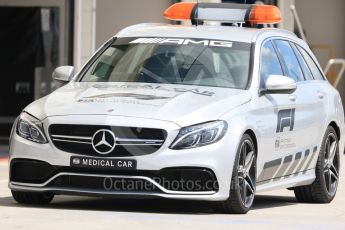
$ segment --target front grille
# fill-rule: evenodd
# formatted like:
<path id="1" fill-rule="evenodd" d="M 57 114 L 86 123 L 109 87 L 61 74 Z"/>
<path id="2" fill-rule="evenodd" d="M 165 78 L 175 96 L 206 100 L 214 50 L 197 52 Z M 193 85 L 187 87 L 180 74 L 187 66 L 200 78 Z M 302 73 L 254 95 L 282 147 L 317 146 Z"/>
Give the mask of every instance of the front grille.
<path id="1" fill-rule="evenodd" d="M 150 182 L 144 179 L 130 178 L 125 178 L 130 176 L 137 177 L 146 177 L 151 179 L 166 189 L 173 191 L 186 191 L 191 192 L 214 191 L 218 191 L 219 187 L 216 176 L 212 170 L 206 168 L 190 167 L 182 167 L 164 168 L 158 171 L 150 170 L 131 170 L 95 169 L 84 169 L 65 166 L 59 166 L 51 165 L 45 162 L 41 161 L 26 159 L 13 159 L 10 164 L 10 180 L 13 182 L 32 183 L 37 184 L 43 183 L 60 173 L 73 174 L 96 174 L 105 176 L 85 176 L 67 175 L 59 176 L 50 183 L 49 186 L 74 188 L 95 189 L 110 188 L 109 182 L 119 186 L 120 190 L 127 191 L 145 191 L 157 192 L 159 189 Z M 118 178 L 113 177 L 111 181 L 107 179 L 107 175 L 118 176 L 125 176 Z"/>
<path id="2" fill-rule="evenodd" d="M 143 179 L 127 178 L 114 178 L 108 177 L 88 176 L 64 175 L 57 178 L 51 182 L 48 186 L 59 187 L 74 189 L 78 189 L 97 190 L 105 192 L 160 192 L 160 190 L 153 184 L 148 181 Z"/>
<path id="3" fill-rule="evenodd" d="M 109 126 L 83 125 L 72 125 L 54 124 L 49 127 L 50 137 L 54 145 L 59 149 L 63 151 L 84 155 L 94 156 L 96 155 L 106 157 L 138 156 L 150 154 L 156 152 L 163 144 L 167 135 L 166 131 L 162 129 L 144 128 L 131 127 Z M 96 149 L 102 152 L 96 151 L 92 144 L 93 138 L 96 132 L 101 130 L 108 130 L 113 132 L 115 136 L 115 148 L 108 153 L 104 153 L 108 147 L 107 145 L 96 147 Z"/>

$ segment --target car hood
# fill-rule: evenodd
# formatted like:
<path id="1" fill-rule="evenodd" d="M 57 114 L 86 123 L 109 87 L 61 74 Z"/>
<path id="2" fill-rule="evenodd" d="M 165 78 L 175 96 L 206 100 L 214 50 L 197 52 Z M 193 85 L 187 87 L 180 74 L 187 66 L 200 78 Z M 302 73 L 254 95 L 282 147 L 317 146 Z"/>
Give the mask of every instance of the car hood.
<path id="1" fill-rule="evenodd" d="M 215 87 L 195 86 L 167 84 L 125 83 L 81 83 L 72 82 L 58 89 L 51 94 L 37 101 L 26 108 L 26 111 L 42 119 L 45 117 L 67 115 L 106 115 L 136 117 L 161 120 L 170 121 L 182 126 L 195 123 L 218 119 L 224 113 L 236 107 L 249 101 L 251 97 L 249 91 L 245 90 Z"/>

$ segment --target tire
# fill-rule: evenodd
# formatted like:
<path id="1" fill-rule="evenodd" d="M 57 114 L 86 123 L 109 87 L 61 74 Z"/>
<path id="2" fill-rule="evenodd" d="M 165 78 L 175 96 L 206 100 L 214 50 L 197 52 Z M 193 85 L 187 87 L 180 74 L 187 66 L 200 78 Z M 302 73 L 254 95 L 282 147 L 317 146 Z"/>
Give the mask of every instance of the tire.
<path id="1" fill-rule="evenodd" d="M 12 196 L 18 203 L 23 204 L 34 204 L 43 205 L 48 204 L 53 200 L 54 196 L 53 194 L 49 193 L 33 193 L 27 192 L 15 191 L 11 190 Z"/>
<path id="2" fill-rule="evenodd" d="M 233 169 L 229 197 L 227 200 L 220 202 L 216 202 L 216 210 L 223 213 L 239 214 L 243 214 L 247 213 L 250 209 L 253 203 L 255 194 L 256 182 L 256 151 L 254 143 L 252 139 L 248 134 L 244 134 L 240 142 L 237 152 Z"/>
<path id="3" fill-rule="evenodd" d="M 330 203 L 335 197 L 339 181 L 339 151 L 338 138 L 336 132 L 333 127 L 329 126 L 327 129 L 322 142 L 315 170 L 316 179 L 311 185 L 296 187 L 294 189 L 293 187 L 296 199 L 300 202 L 309 203 Z"/>

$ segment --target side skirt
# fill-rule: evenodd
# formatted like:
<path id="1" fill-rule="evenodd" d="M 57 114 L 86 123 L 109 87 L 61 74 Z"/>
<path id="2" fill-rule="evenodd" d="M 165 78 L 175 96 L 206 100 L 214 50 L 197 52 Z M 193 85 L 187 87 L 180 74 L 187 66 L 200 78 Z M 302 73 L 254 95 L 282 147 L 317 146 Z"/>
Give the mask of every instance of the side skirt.
<path id="1" fill-rule="evenodd" d="M 280 180 L 271 180 L 259 182 L 257 184 L 256 191 L 257 193 L 272 190 L 281 189 L 299 186 L 307 185 L 312 184 L 315 179 L 315 169 L 309 169 L 311 170 L 304 171 L 297 173 L 293 174 L 290 176 Z"/>

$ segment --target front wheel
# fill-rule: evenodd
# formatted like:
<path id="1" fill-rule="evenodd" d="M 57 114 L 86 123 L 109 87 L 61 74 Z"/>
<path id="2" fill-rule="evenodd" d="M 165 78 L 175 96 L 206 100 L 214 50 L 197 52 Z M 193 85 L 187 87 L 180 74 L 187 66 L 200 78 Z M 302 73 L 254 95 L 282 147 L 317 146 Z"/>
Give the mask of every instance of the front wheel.
<path id="1" fill-rule="evenodd" d="M 252 139 L 248 134 L 244 134 L 240 142 L 239 147 L 237 151 L 235 162 L 233 169 L 231 185 L 229 197 L 227 200 L 217 203 L 217 210 L 227 213 L 239 214 L 243 214 L 247 213 L 250 209 L 253 203 L 255 194 L 256 186 L 256 151 L 254 143 Z"/>
<path id="2" fill-rule="evenodd" d="M 29 192 L 15 191 L 11 190 L 13 198 L 19 203 L 22 204 L 37 204 L 41 205 L 48 204 L 53 200 L 54 196 L 53 194 L 49 193 L 41 193 Z"/>
<path id="3" fill-rule="evenodd" d="M 327 203 L 331 202 L 334 198 L 337 190 L 339 177 L 339 155 L 338 138 L 336 133 L 333 127 L 329 126 L 326 131 L 320 150 L 315 170 L 316 178 L 312 185 L 298 187 L 294 188 L 294 192 L 296 197 L 298 201 L 302 202 L 315 203 Z"/>

